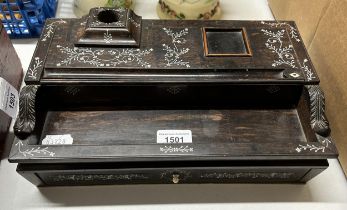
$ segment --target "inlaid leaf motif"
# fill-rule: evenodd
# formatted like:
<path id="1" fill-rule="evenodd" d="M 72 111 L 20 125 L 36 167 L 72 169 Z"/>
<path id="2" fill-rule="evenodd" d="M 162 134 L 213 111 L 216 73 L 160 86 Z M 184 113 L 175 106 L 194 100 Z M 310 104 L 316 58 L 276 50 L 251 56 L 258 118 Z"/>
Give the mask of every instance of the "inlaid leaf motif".
<path id="1" fill-rule="evenodd" d="M 301 69 L 304 70 L 304 71 L 306 75 L 307 80 L 310 81 L 315 78 L 316 78 L 311 68 L 308 68 L 310 67 L 305 64 L 308 62 L 308 59 L 304 59 L 303 63 L 302 64 Z"/>
<path id="2" fill-rule="evenodd" d="M 329 148 L 329 147 L 332 142 L 332 138 L 330 136 L 325 138 L 326 137 L 319 136 L 321 135 L 316 135 L 319 143 L 321 144 L 317 146 L 313 144 L 309 144 L 303 145 L 299 144 L 299 145 L 296 149 L 296 150 L 299 154 L 302 151 L 311 151 L 316 153 L 319 152 L 325 152 L 326 149 Z"/>
<path id="3" fill-rule="evenodd" d="M 43 62 L 44 61 L 40 60 L 40 57 L 36 57 L 33 59 L 32 66 L 29 67 L 27 73 L 27 77 L 31 79 L 37 79 L 37 75 L 38 71 L 39 68 L 43 67 Z"/>
<path id="4" fill-rule="evenodd" d="M 108 50 L 104 49 L 80 48 L 75 47 L 73 48 L 66 46 L 57 45 L 58 51 L 64 55 L 64 59 L 60 61 L 55 64 L 59 67 L 77 63 L 87 64 L 98 67 L 114 67 L 122 65 L 128 65 L 126 64 L 137 65 L 146 68 L 150 68 L 151 64 L 148 62 L 146 60 L 148 56 L 153 50 L 152 48 L 143 50 L 139 49 L 131 49 L 127 48 L 123 49 L 112 49 Z"/>
<path id="5" fill-rule="evenodd" d="M 134 17 L 129 16 L 131 17 L 128 18 L 131 23 L 137 28 L 140 27 L 140 24 L 136 22 L 133 18 Z"/>
<path id="6" fill-rule="evenodd" d="M 317 146 L 313 144 L 309 144 L 303 145 L 299 144 L 299 145 L 296 149 L 296 150 L 299 154 L 302 151 L 311 151 L 316 153 L 319 152 L 325 152 L 325 149 L 329 146 L 330 140 L 325 140 L 326 144 L 325 145 L 321 145 Z"/>
<path id="7" fill-rule="evenodd" d="M 277 57 L 273 62 L 272 66 L 275 67 L 282 65 L 287 65 L 291 67 L 292 68 L 297 68 L 295 64 L 294 51 L 294 49 L 292 45 L 284 45 L 283 39 L 285 32 L 285 30 L 281 30 L 277 31 L 276 32 L 264 29 L 260 29 L 264 34 L 265 35 L 269 37 L 266 42 L 265 45 L 269 50 L 277 55 Z"/>
<path id="8" fill-rule="evenodd" d="M 170 67 L 176 65 L 181 66 L 185 66 L 186 68 L 190 68 L 189 62 L 182 59 L 182 56 L 187 53 L 188 53 L 190 49 L 188 48 L 182 48 L 178 46 L 184 44 L 188 41 L 183 37 L 188 34 L 188 28 L 186 28 L 180 31 L 176 32 L 175 33 L 172 29 L 164 28 L 163 29 L 166 34 L 172 38 L 172 43 L 170 44 L 162 44 L 164 52 L 165 50 L 166 52 L 164 56 L 167 63 L 166 62 L 166 66 Z"/>
<path id="9" fill-rule="evenodd" d="M 177 153 L 181 152 L 182 153 L 187 153 L 192 152 L 195 150 L 191 147 L 187 146 L 174 147 L 170 146 L 163 146 L 165 147 L 160 147 L 160 151 L 164 153 Z"/>
<path id="10" fill-rule="evenodd" d="M 294 63 L 294 57 L 295 51 L 294 46 L 290 45 L 289 47 L 283 49 L 285 51 L 282 51 L 282 46 L 283 42 L 282 43 L 283 34 L 281 37 L 279 30 L 277 33 L 268 30 L 262 29 L 262 32 L 266 35 L 270 37 L 265 44 L 267 48 L 278 55 L 278 60 L 274 60 L 273 66 L 277 66 L 283 64 L 291 66 L 293 68 L 298 68 Z M 286 22 L 269 22 L 261 21 L 261 24 L 270 26 L 272 28 L 277 28 L 281 27 L 287 30 L 292 41 L 301 42 L 297 29 L 288 23 Z M 316 78 L 316 76 L 314 72 L 307 63 L 308 63 L 308 59 L 304 59 L 299 67 L 304 71 L 307 81 L 310 81 Z M 286 32 L 283 29 L 282 32 Z"/>
<path id="11" fill-rule="evenodd" d="M 55 28 L 57 25 L 67 23 L 67 22 L 61 19 L 56 21 L 55 21 L 47 25 L 46 25 L 45 29 L 46 27 L 46 31 L 42 36 L 42 37 L 41 41 L 44 42 L 50 39 L 54 32 Z"/>
<path id="12" fill-rule="evenodd" d="M 269 22 L 261 21 L 261 24 L 266 25 L 267 25 L 274 28 L 282 27 L 284 26 L 285 28 L 286 26 L 289 31 L 289 33 L 292 39 L 293 39 L 297 42 L 300 42 L 301 41 L 299 37 L 297 29 L 292 26 L 289 24 L 285 22 Z"/>
<path id="13" fill-rule="evenodd" d="M 47 178 L 50 179 L 55 182 L 64 182 L 69 181 L 73 182 L 84 181 L 113 181 L 134 180 L 144 180 L 149 178 L 149 177 L 143 174 L 63 174 L 59 175 L 52 175 Z"/>
<path id="14" fill-rule="evenodd" d="M 48 147 L 41 148 L 41 147 L 25 149 L 26 150 L 22 150 L 22 148 L 24 145 L 24 144 L 21 140 L 16 143 L 16 146 L 18 146 L 18 150 L 20 154 L 21 154 L 25 157 L 34 157 L 36 155 L 41 155 L 54 157 L 55 153 L 48 150 Z"/>
<path id="15" fill-rule="evenodd" d="M 109 33 L 107 29 L 106 33 L 104 33 L 104 39 L 105 43 L 111 43 L 111 42 L 113 39 L 112 34 Z"/>
<path id="16" fill-rule="evenodd" d="M 200 178 L 205 179 L 238 179 L 242 178 L 261 179 L 287 179 L 295 175 L 294 173 L 284 172 L 270 172 L 272 173 L 266 172 L 228 172 L 220 173 L 215 172 L 211 173 L 208 173 L 202 174 L 201 173 Z"/>

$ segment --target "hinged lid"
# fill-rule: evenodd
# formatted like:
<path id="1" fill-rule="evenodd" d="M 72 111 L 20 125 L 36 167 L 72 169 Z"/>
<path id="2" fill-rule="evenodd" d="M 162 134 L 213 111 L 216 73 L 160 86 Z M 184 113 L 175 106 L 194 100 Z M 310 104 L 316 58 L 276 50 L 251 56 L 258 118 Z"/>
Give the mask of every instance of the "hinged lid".
<path id="1" fill-rule="evenodd" d="M 319 80 L 294 22 L 286 21 L 277 22 L 269 21 L 233 21 L 229 20 L 211 21 L 188 21 L 142 20 L 131 11 L 124 9 L 116 9 L 96 8 L 91 10 L 89 16 L 79 19 L 52 19 L 48 20 L 44 29 L 26 76 L 26 84 L 41 84 L 48 83 L 52 84 L 75 83 L 141 84 L 170 82 L 175 83 L 281 83 L 304 84 L 317 84 Z"/>

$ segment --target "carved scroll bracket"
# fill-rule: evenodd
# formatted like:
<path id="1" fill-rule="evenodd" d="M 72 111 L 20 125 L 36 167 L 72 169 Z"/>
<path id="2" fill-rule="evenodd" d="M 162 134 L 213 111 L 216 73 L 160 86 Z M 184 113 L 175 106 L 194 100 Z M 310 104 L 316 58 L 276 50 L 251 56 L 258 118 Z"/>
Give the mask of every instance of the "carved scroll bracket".
<path id="1" fill-rule="evenodd" d="M 23 87 L 20 93 L 19 106 L 19 113 L 16 120 L 14 127 L 14 132 L 17 137 L 21 139 L 26 139 L 34 130 L 36 117 L 35 106 L 36 94 L 39 86 L 35 85 L 29 85 L 24 87 Z"/>
<path id="2" fill-rule="evenodd" d="M 332 144 L 332 139 L 330 136 L 331 129 L 330 131 L 329 123 L 325 114 L 325 99 L 324 94 L 319 85 L 307 85 L 306 88 L 308 92 L 309 97 L 310 117 L 310 123 L 312 128 L 316 134 L 317 139 L 320 144 L 319 146 L 313 144 L 299 145 L 296 149 L 297 152 L 305 151 L 320 152 L 325 152 L 328 147 Z"/>
<path id="3" fill-rule="evenodd" d="M 324 94 L 319 85 L 308 85 L 306 87 L 308 91 L 310 99 L 310 104 L 311 116 L 310 120 L 312 129 L 318 134 L 324 137 L 328 137 L 330 134 L 330 130 L 329 123 L 325 114 L 325 99 Z"/>

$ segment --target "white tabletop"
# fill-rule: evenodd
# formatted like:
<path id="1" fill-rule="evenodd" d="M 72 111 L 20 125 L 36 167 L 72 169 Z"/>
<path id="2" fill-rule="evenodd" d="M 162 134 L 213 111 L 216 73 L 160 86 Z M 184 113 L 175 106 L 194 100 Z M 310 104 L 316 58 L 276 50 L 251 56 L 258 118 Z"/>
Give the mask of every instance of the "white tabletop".
<path id="1" fill-rule="evenodd" d="M 170 185 L 133 185 L 111 186 L 75 187 L 60 187 L 38 188 L 33 185 L 16 173 L 16 164 L 10 164 L 7 159 L 2 159 L 0 166 L 0 210 L 21 209 L 33 209 L 37 210 L 50 209 L 134 209 L 191 209 L 240 209 L 244 210 L 264 209 L 268 210 L 275 209 L 313 209 L 317 210 L 324 209 L 347 210 L 347 181 L 337 160 L 333 159 L 329 160 L 330 165 L 328 169 L 304 185 L 272 184 L 212 184 Z M 256 20 L 273 20 L 272 15 L 266 0 L 221 0 L 223 12 L 223 19 Z M 27 69 L 38 39 L 14 40 L 14 45 L 22 62 L 23 69 Z M 157 0 L 136 0 L 135 5 L 135 12 L 146 19 L 158 18 L 155 11 Z M 73 0 L 60 0 L 57 16 L 62 17 L 74 17 L 71 7 Z M 11 134 L 7 141 L 7 150 L 8 150 L 14 134 Z"/>

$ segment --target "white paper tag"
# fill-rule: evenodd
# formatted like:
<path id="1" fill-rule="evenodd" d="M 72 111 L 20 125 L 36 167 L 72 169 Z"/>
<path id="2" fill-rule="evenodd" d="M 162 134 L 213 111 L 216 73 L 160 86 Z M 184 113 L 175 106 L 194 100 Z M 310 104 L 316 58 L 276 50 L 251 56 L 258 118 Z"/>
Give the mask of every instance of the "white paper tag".
<path id="1" fill-rule="evenodd" d="M 17 113 L 18 101 L 19 103 L 18 91 L 10 84 L 4 79 L 0 77 L 0 110 L 4 111 L 6 114 L 13 118 L 16 118 Z"/>
<path id="2" fill-rule="evenodd" d="M 192 134 L 191 130 L 158 130 L 157 133 L 157 143 L 164 144 L 173 144 L 188 143 L 192 143 Z"/>
<path id="3" fill-rule="evenodd" d="M 70 134 L 67 134 L 63 135 L 46 135 L 46 136 L 42 141 L 42 145 L 69 145 L 73 144 L 73 139 L 71 135 Z"/>

